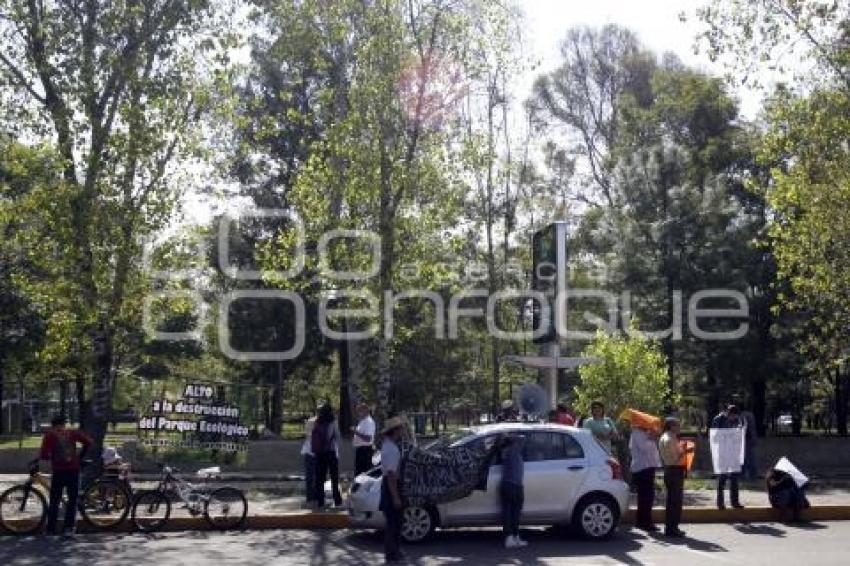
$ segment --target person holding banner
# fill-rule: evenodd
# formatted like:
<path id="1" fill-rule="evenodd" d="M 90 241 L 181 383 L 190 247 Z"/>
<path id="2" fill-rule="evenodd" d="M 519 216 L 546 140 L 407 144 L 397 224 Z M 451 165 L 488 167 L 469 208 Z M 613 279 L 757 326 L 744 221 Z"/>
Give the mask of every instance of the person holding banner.
<path id="1" fill-rule="evenodd" d="M 693 447 L 685 448 L 679 438 L 680 428 L 680 421 L 673 417 L 667 417 L 664 422 L 664 431 L 659 442 L 659 452 L 664 468 L 664 480 L 667 493 L 665 515 L 665 536 L 679 538 L 686 536 L 684 532 L 679 529 L 683 504 L 685 469 L 682 463 L 683 457 L 688 450 L 692 451 Z"/>
<path id="2" fill-rule="evenodd" d="M 745 455 L 745 430 L 736 405 L 730 405 L 712 420 L 710 434 L 710 442 L 713 460 L 714 470 L 717 475 L 717 494 L 716 501 L 718 509 L 725 510 L 724 494 L 726 482 L 730 482 L 730 496 L 732 507 L 738 509 L 744 508 L 739 501 L 739 479 Z"/>
<path id="3" fill-rule="evenodd" d="M 655 471 L 662 466 L 657 443 L 658 434 L 656 430 L 639 428 L 633 423 L 629 440 L 629 448 L 631 455 L 631 467 L 633 483 L 637 492 L 637 500 L 636 527 L 647 532 L 655 532 L 659 530 L 652 522 L 652 509 L 655 497 Z"/>

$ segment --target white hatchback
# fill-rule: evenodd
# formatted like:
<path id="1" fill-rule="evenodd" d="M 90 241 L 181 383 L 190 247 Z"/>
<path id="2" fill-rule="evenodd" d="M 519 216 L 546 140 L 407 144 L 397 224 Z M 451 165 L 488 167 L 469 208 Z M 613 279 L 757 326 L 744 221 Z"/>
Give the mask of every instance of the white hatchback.
<path id="1" fill-rule="evenodd" d="M 526 437 L 524 452 L 524 505 L 521 520 L 524 525 L 571 525 L 588 538 L 598 540 L 606 539 L 614 533 L 622 516 L 628 508 L 629 487 L 622 479 L 621 466 L 594 438 L 588 430 L 554 424 L 534 424 L 517 422 L 488 425 L 461 430 L 456 436 L 442 440 L 448 445 L 462 445 L 473 442 L 487 443 L 487 438 L 507 433 L 521 434 Z M 501 507 L 499 494 L 502 466 L 497 462 L 490 468 L 486 491 L 475 491 L 469 496 L 460 500 L 427 508 L 412 506 L 403 510 L 402 537 L 408 542 L 418 542 L 430 536 L 437 527 L 497 526 L 501 524 Z M 355 477 L 349 493 L 349 511 L 353 527 L 383 529 L 384 520 L 379 508 L 381 479 L 380 467 Z"/>

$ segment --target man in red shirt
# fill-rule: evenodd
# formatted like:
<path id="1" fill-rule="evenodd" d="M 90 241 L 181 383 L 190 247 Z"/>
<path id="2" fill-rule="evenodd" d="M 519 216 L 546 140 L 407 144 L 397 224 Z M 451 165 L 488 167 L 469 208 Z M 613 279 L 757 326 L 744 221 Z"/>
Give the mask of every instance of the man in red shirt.
<path id="1" fill-rule="evenodd" d="M 75 521 L 79 487 L 80 459 L 82 455 L 92 444 L 92 439 L 84 433 L 78 430 L 66 428 L 66 418 L 60 415 L 53 418 L 51 422 L 51 429 L 46 432 L 42 441 L 40 459 L 50 461 L 52 473 L 48 511 L 47 534 L 56 534 L 56 525 L 59 508 L 63 492 L 67 490 L 68 499 L 65 510 L 65 517 L 63 525 L 63 531 L 73 533 Z M 77 444 L 83 444 L 82 454 L 77 453 Z"/>
<path id="2" fill-rule="evenodd" d="M 571 426 L 575 426 L 575 420 L 568 410 L 565 404 L 557 404 L 556 418 L 556 422 L 563 425 Z"/>

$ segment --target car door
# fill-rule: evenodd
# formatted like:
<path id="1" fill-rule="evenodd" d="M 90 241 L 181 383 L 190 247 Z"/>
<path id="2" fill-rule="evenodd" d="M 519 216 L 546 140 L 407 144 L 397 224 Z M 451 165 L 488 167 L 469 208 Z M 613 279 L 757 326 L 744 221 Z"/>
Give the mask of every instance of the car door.
<path id="1" fill-rule="evenodd" d="M 573 505 L 575 495 L 583 482 L 588 470 L 587 460 L 579 442 L 566 431 L 531 431 L 527 436 L 524 457 L 525 461 L 524 486 L 525 499 L 523 513 L 523 521 L 529 523 L 562 520 L 569 518 L 567 514 Z"/>
<path id="2" fill-rule="evenodd" d="M 501 463 L 498 454 L 489 471 L 486 491 L 474 490 L 468 497 L 441 505 L 440 510 L 441 521 L 448 526 L 459 525 L 492 524 L 499 519 L 501 513 L 500 488 L 502 473 Z M 485 437 L 479 437 L 470 442 L 485 443 Z"/>

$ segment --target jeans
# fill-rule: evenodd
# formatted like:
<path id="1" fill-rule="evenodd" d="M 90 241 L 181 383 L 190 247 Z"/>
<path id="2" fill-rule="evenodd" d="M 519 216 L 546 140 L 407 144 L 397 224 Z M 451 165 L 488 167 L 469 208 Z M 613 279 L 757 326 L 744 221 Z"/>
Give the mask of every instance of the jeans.
<path id="1" fill-rule="evenodd" d="M 48 512 L 47 527 L 47 532 L 51 534 L 55 534 L 59 508 L 61 502 L 63 491 L 67 491 L 67 501 L 65 509 L 65 514 L 63 526 L 63 531 L 73 530 L 75 525 L 76 514 L 79 486 L 79 470 L 72 471 L 54 471 L 52 475 L 50 488 Z"/>
<path id="2" fill-rule="evenodd" d="M 400 557 L 401 530 L 402 522 L 402 510 L 394 508 L 393 502 L 386 484 L 382 480 L 381 493 L 381 498 L 379 506 L 383 513 L 385 518 L 385 528 L 384 532 L 385 538 L 385 558 L 388 560 L 393 560 Z"/>
<path id="3" fill-rule="evenodd" d="M 730 494 L 731 504 L 735 506 L 739 505 L 739 473 L 732 473 L 728 474 L 721 474 L 718 476 L 717 491 L 717 503 L 718 507 L 724 506 L 724 492 L 726 483 L 728 479 L 730 483 Z"/>
<path id="4" fill-rule="evenodd" d="M 681 466 L 666 466 L 664 470 L 664 481 L 666 490 L 665 529 L 666 533 L 674 533 L 679 530 L 683 503 L 683 494 L 684 486 L 685 468 Z"/>
<path id="5" fill-rule="evenodd" d="M 316 456 L 315 501 L 319 507 L 324 506 L 325 494 L 324 485 L 329 472 L 331 481 L 334 503 L 338 506 L 342 504 L 342 497 L 339 488 L 339 469 L 337 456 L 332 450 Z"/>
<path id="6" fill-rule="evenodd" d="M 640 528 L 647 528 L 652 526 L 652 509 L 655 497 L 655 483 L 654 479 L 655 473 L 655 468 L 646 468 L 632 474 L 633 483 L 637 492 L 637 503 L 636 526 Z"/>
<path id="7" fill-rule="evenodd" d="M 372 468 L 372 464 L 373 448 L 370 446 L 362 446 L 355 449 L 355 476 L 368 471 Z"/>
<path id="8" fill-rule="evenodd" d="M 509 482 L 502 482 L 500 488 L 502 504 L 502 513 L 503 533 L 505 537 L 519 535 L 519 528 L 524 499 L 524 491 L 522 485 Z"/>
<path id="9" fill-rule="evenodd" d="M 316 463 L 316 458 L 310 454 L 304 454 L 303 458 L 306 500 L 308 504 L 315 501 Z"/>

